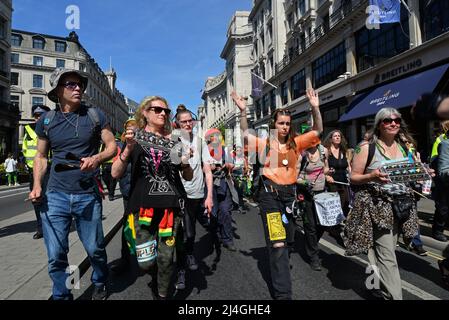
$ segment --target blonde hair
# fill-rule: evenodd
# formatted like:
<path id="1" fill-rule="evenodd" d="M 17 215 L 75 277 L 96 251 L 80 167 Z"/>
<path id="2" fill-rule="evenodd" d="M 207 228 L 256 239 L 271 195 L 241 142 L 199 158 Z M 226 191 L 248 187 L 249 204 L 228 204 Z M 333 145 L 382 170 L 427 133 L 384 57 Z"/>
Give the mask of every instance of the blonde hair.
<path id="1" fill-rule="evenodd" d="M 147 124 L 147 122 L 145 116 L 143 115 L 143 111 L 154 101 L 161 101 L 168 107 L 170 106 L 169 105 L 166 99 L 160 96 L 150 96 L 144 98 L 139 105 L 135 113 L 135 117 L 137 125 L 139 129 L 144 129 Z M 164 126 L 164 135 L 170 134 L 172 130 L 172 128 L 169 115 L 167 115 L 166 118 Z"/>

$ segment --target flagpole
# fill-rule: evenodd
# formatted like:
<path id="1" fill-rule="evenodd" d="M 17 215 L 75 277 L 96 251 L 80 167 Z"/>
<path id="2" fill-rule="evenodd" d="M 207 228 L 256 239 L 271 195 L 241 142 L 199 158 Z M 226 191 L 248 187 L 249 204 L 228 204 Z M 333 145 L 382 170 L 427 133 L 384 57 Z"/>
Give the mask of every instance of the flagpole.
<path id="1" fill-rule="evenodd" d="M 400 1 L 405 7 L 409 13 L 411 16 L 412 14 L 412 13 L 410 9 L 407 4 L 406 4 L 404 0 L 400 0 Z"/>
<path id="2" fill-rule="evenodd" d="M 260 79 L 264 82 L 268 84 L 274 88 L 275 89 L 279 88 L 278 87 L 267 81 L 258 75 L 252 72 L 250 73 L 252 74 Z"/>

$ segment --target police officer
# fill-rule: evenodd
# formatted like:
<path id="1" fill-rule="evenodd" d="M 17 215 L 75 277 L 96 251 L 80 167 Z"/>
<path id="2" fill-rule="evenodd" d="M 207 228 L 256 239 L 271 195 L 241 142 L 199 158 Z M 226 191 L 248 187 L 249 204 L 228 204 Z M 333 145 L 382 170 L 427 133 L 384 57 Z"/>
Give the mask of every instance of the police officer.
<path id="1" fill-rule="evenodd" d="M 22 152 L 25 158 L 25 162 L 28 170 L 29 176 L 30 185 L 29 186 L 31 191 L 33 187 L 33 161 L 36 154 L 37 142 L 38 138 L 34 130 L 35 124 L 39 119 L 44 112 L 50 111 L 50 108 L 44 105 L 34 105 L 32 108 L 32 115 L 35 121 L 33 124 L 27 124 L 25 127 L 25 134 L 23 140 L 22 148 Z M 37 222 L 37 232 L 33 235 L 33 239 L 39 239 L 43 237 L 42 228 L 42 223 L 40 215 L 40 205 L 36 203 L 33 203 L 35 213 Z"/>

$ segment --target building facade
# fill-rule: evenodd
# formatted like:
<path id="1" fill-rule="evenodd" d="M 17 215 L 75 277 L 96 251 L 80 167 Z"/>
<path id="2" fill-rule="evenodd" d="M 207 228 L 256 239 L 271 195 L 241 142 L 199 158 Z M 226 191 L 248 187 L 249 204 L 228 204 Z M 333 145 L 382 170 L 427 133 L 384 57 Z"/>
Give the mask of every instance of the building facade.
<path id="1" fill-rule="evenodd" d="M 267 123 L 271 110 L 282 107 L 291 109 L 294 127 L 298 130 L 301 124 L 308 122 L 310 118 L 308 102 L 305 94 L 306 88 L 312 87 L 319 90 L 325 133 L 340 128 L 352 146 L 361 140 L 365 131 L 372 126 L 374 115 L 381 105 L 399 108 L 406 120 L 410 120 L 409 112 L 412 102 L 401 99 L 407 95 L 416 100 L 420 90 L 448 92 L 448 78 L 447 65 L 449 61 L 449 0 L 426 1 L 410 0 L 406 1 L 408 9 L 401 4 L 400 23 L 380 24 L 378 30 L 366 24 L 368 0 L 271 0 L 272 10 L 279 8 L 282 3 L 285 29 L 285 43 L 283 55 L 274 65 L 274 70 L 270 73 L 270 62 L 261 73 L 261 64 L 255 63 L 254 67 L 266 79 L 277 87 L 276 91 L 268 84 L 264 84 L 263 97 L 255 101 L 256 121 L 258 125 Z M 436 123 L 431 123 L 417 128 L 411 128 L 418 140 L 418 148 L 425 158 L 429 150 Z M 381 98 L 365 101 L 362 99 L 376 93 L 376 89 L 382 92 Z M 253 12 L 266 1 L 254 1 Z M 434 86 L 426 82 L 413 79 L 432 79 Z M 360 111 L 360 108 L 369 108 L 372 103 L 377 103 L 377 107 Z M 283 32 L 273 25 L 273 33 Z M 398 89 L 407 82 L 409 88 Z M 259 23 L 254 13 L 253 23 Z"/>
<path id="2" fill-rule="evenodd" d="M 16 105 L 12 104 L 11 105 L 10 96 L 11 44 L 11 29 L 12 5 L 12 0 L 0 0 L 0 163 L 3 163 L 9 151 L 17 155 L 17 145 L 18 133 L 17 129 L 20 116 L 19 110 Z"/>
<path id="3" fill-rule="evenodd" d="M 21 115 L 19 131 L 19 138 L 23 138 L 25 125 L 33 122 L 31 111 L 33 104 L 45 104 L 54 110 L 55 104 L 48 99 L 47 94 L 51 89 L 49 81 L 50 75 L 56 67 L 62 67 L 84 71 L 89 75 L 89 83 L 83 96 L 83 101 L 86 105 L 98 107 L 104 112 L 114 130 L 121 130 L 122 125 L 128 117 L 128 106 L 124 96 L 115 86 L 117 75 L 112 67 L 108 72 L 104 72 L 81 44 L 76 33 L 72 31 L 68 37 L 60 37 L 17 30 L 12 30 L 11 40 L 12 44 L 11 65 L 11 103 L 19 108 Z"/>
<path id="4" fill-rule="evenodd" d="M 250 96 L 251 92 L 251 71 L 253 67 L 254 59 L 252 56 L 252 26 L 248 21 L 250 12 L 244 11 L 237 11 L 232 17 L 229 23 L 227 31 L 227 40 L 221 53 L 220 57 L 225 60 L 225 71 L 216 77 L 211 77 L 207 80 L 204 88 L 202 97 L 204 103 L 198 111 L 200 117 L 204 117 L 202 123 L 205 130 L 212 127 L 221 127 L 225 129 L 233 129 L 228 131 L 229 135 L 225 138 L 229 145 L 237 144 L 241 145 L 240 125 L 238 116 L 239 112 L 237 107 L 234 104 L 230 96 L 233 90 L 244 96 L 249 97 L 248 106 L 250 116 L 253 108 L 252 100 Z"/>

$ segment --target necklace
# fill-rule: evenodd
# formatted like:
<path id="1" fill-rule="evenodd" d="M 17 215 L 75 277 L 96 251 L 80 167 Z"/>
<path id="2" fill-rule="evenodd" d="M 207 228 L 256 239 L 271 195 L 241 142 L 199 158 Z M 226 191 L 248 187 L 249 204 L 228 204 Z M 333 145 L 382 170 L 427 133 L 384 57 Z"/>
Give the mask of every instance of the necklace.
<path id="1" fill-rule="evenodd" d="M 278 154 L 282 154 L 284 158 L 282 161 L 282 163 L 284 166 L 288 166 L 289 162 L 287 158 L 288 153 L 288 149 L 286 153 L 282 153 L 281 150 L 281 146 L 285 146 L 287 144 L 282 144 L 278 141 L 277 140 L 278 146 Z"/>
<path id="2" fill-rule="evenodd" d="M 75 137 L 79 137 L 78 129 L 79 119 L 79 113 L 77 113 L 76 124 L 74 124 L 68 119 L 64 113 L 64 112 L 61 111 L 61 113 L 66 121 L 75 128 Z"/>

